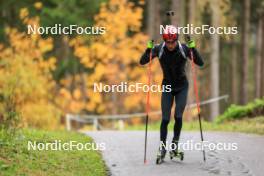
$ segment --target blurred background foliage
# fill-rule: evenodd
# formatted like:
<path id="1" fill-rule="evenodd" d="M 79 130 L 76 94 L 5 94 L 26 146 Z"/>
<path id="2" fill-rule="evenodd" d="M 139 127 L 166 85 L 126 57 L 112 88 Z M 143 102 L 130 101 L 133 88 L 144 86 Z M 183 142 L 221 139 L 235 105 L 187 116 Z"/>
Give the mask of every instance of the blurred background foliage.
<path id="1" fill-rule="evenodd" d="M 264 0 L 258 0 L 210 0 L 166 0 L 162 1 L 154 0 L 145 1 L 141 0 L 47 0 L 43 1 L 23 0 L 0 1 L 0 120 L 1 124 L 12 124 L 7 126 L 35 127 L 50 129 L 59 128 L 64 121 L 65 113 L 84 114 L 115 114 L 144 112 L 145 104 L 145 93 L 99 93 L 93 92 L 93 84 L 101 82 L 108 85 L 118 84 L 123 81 L 130 84 L 138 82 L 147 83 L 146 68 L 139 66 L 138 62 L 141 55 L 145 50 L 146 41 L 151 38 L 157 43 L 161 42 L 158 25 L 171 23 L 181 26 L 191 23 L 197 26 L 204 24 L 208 24 L 212 26 L 237 26 L 239 33 L 235 35 L 193 35 L 192 37 L 196 40 L 197 46 L 205 60 L 205 67 L 198 71 L 199 88 L 201 100 L 228 94 L 229 98 L 228 102 L 217 102 L 203 108 L 202 114 L 206 120 L 212 121 L 230 105 L 235 104 L 245 105 L 257 98 L 261 100 L 264 95 L 264 64 L 263 55 L 264 27 L 263 18 Z M 81 26 L 103 26 L 107 29 L 105 35 L 29 35 L 26 28 L 29 23 L 44 27 L 59 24 L 66 26 L 73 24 Z M 158 62 L 153 62 L 152 84 L 160 84 L 162 76 Z M 151 107 L 152 111 L 160 109 L 160 93 L 151 93 Z M 189 92 L 189 103 L 195 102 L 192 85 Z M 174 10 L 176 15 L 170 19 L 164 14 L 168 10 Z M 189 110 L 185 113 L 186 119 L 192 119 L 196 113 Z M 143 119 L 134 118 L 128 123 L 135 124 L 141 123 Z M 183 43 L 186 38 L 181 34 L 180 38 Z M 161 117 L 152 116 L 152 120 L 157 120 Z M 226 114 L 231 114 L 229 109 Z M 233 105 L 231 109 L 236 109 Z"/>

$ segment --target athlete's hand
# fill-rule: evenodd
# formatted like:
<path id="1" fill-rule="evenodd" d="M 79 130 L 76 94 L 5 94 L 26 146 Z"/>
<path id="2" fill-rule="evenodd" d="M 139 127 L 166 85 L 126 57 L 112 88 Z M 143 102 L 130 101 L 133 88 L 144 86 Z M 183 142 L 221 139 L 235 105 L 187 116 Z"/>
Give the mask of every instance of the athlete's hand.
<path id="1" fill-rule="evenodd" d="M 150 49 L 154 48 L 154 42 L 155 41 L 151 40 L 147 42 L 147 48 Z"/>
<path id="2" fill-rule="evenodd" d="M 187 43 L 187 47 L 190 48 L 195 48 L 195 41 L 193 40 L 189 40 Z"/>

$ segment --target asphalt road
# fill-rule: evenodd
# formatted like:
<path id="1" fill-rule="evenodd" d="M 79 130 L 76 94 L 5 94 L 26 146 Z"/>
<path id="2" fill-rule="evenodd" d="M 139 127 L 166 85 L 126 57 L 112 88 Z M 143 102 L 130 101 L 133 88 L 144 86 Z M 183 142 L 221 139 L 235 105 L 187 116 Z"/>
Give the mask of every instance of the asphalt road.
<path id="1" fill-rule="evenodd" d="M 102 151 L 103 157 L 113 176 L 142 176 L 169 176 L 173 175 L 186 176 L 192 175 L 201 176 L 213 175 L 226 176 L 228 175 L 233 176 L 262 176 L 264 172 L 264 137 L 262 136 L 237 133 L 209 132 L 204 132 L 204 137 L 206 141 L 216 144 L 222 142 L 228 145 L 235 142 L 237 146 L 237 150 L 231 150 L 227 151 L 219 150 L 206 150 L 207 161 L 204 164 L 201 151 L 193 150 L 188 150 L 184 151 L 185 155 L 184 162 L 177 159 L 170 160 L 169 156 L 167 155 L 163 164 L 159 165 L 155 164 L 159 141 L 159 132 L 148 132 L 147 164 L 143 164 L 144 142 L 144 131 L 99 131 L 97 132 L 87 132 L 86 134 L 92 137 L 97 143 L 104 142 L 107 150 Z M 194 142 L 200 142 L 200 137 L 199 132 L 182 132 L 181 138 L 181 142 L 193 141 Z M 170 141 L 172 135 L 170 132 L 168 138 Z"/>

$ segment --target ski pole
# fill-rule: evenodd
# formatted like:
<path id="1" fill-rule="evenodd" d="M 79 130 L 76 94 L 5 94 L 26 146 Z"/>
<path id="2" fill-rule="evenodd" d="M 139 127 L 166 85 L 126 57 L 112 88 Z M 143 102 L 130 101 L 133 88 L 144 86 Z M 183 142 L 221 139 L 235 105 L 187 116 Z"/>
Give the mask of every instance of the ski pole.
<path id="1" fill-rule="evenodd" d="M 150 104 L 150 91 L 149 89 L 147 93 L 146 104 L 146 114 L 145 129 L 145 140 L 144 155 L 144 164 L 148 163 L 147 162 L 146 156 L 147 148 L 147 139 L 148 123 L 149 116 Z M 148 85 L 150 88 L 151 80 L 151 71 L 152 55 L 152 47 L 150 50 L 149 59 L 148 74 Z M 152 42 L 154 42 L 153 39 Z"/>
<path id="2" fill-rule="evenodd" d="M 203 145 L 204 138 L 203 140 L 203 135 L 202 126 L 200 112 L 200 105 L 198 92 L 197 83 L 196 76 L 196 72 L 194 62 L 193 52 L 191 48 L 190 49 L 191 65 L 192 74 L 193 78 L 194 90 L 196 98 L 196 102 L 198 114 L 199 121 L 200 133 L 202 143 Z M 205 152 L 204 148 L 202 148 L 203 152 L 203 159 L 205 163 L 206 160 Z M 187 36 L 187 41 L 190 41 L 191 40 L 190 36 Z"/>

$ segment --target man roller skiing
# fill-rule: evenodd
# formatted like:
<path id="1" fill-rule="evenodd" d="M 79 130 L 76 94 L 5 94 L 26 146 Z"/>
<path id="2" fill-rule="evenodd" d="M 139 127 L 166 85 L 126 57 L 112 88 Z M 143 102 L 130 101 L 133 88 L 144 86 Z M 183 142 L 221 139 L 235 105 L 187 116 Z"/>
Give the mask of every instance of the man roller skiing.
<path id="1" fill-rule="evenodd" d="M 190 50 L 192 50 L 194 58 L 194 63 L 199 66 L 203 66 L 204 63 L 202 58 L 198 52 L 195 47 L 195 42 L 191 40 L 185 44 L 181 44 L 178 39 L 178 35 L 175 31 L 175 26 L 167 26 L 162 35 L 164 42 L 158 45 L 154 45 L 152 40 L 148 42 L 146 51 L 142 56 L 140 60 L 140 64 L 143 65 L 147 64 L 150 60 L 150 52 L 152 52 L 152 57 L 153 59 L 157 57 L 159 58 L 159 62 L 162 69 L 163 75 L 162 85 L 166 86 L 167 85 L 171 85 L 171 92 L 162 92 L 161 99 L 162 120 L 160 127 L 160 145 L 158 154 L 157 163 L 158 164 L 163 161 L 166 153 L 167 128 L 170 121 L 171 110 L 174 100 L 176 105 L 175 110 L 174 117 L 175 121 L 173 133 L 172 146 L 176 146 L 170 151 L 171 157 L 174 156 L 181 155 L 181 159 L 183 159 L 183 153 L 178 151 L 178 143 L 182 127 L 182 118 L 184 110 L 186 105 L 189 85 L 186 75 L 185 71 L 185 67 L 188 57 L 190 60 Z"/>

